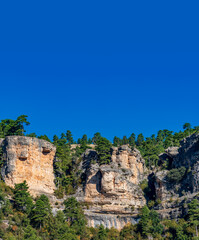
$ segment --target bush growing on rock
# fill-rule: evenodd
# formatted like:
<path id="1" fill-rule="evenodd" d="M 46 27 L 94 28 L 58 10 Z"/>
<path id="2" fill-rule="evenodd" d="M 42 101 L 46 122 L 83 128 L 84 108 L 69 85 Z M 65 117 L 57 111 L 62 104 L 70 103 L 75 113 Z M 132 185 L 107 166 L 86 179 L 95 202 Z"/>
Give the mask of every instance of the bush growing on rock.
<path id="1" fill-rule="evenodd" d="M 184 167 L 179 167 L 181 168 L 176 168 L 172 169 L 168 172 L 167 177 L 168 181 L 173 182 L 180 182 L 183 178 L 185 174 L 186 170 L 186 168 Z"/>

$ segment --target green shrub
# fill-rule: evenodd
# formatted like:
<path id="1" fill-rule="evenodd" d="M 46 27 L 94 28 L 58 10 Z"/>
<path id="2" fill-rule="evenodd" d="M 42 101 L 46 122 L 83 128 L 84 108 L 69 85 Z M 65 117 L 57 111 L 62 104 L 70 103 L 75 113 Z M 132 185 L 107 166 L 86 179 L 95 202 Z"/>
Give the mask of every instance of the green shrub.
<path id="1" fill-rule="evenodd" d="M 155 204 L 156 203 L 152 200 L 151 199 L 148 203 L 148 207 L 151 208 L 153 208 Z"/>
<path id="2" fill-rule="evenodd" d="M 159 199 L 157 199 L 156 202 L 157 205 L 161 204 L 162 201 Z"/>
<path id="3" fill-rule="evenodd" d="M 168 172 L 167 177 L 168 181 L 173 182 L 180 182 L 183 178 L 185 174 L 186 170 L 186 168 L 184 167 L 179 167 L 181 168 L 176 168 L 172 169 Z"/>
<path id="4" fill-rule="evenodd" d="M 59 199 L 62 199 L 64 196 L 64 188 L 61 186 L 60 186 L 54 191 L 54 195 Z"/>
<path id="5" fill-rule="evenodd" d="M 148 189 L 148 181 L 146 179 L 144 180 L 140 183 L 140 188 L 141 188 L 143 192 L 146 191 L 147 187 Z"/>

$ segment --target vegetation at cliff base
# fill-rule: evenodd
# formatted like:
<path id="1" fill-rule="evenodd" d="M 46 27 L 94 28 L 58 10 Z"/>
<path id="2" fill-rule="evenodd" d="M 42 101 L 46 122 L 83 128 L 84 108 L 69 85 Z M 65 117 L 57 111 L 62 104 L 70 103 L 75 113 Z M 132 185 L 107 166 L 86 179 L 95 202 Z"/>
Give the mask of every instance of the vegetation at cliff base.
<path id="1" fill-rule="evenodd" d="M 197 198 L 193 199 L 188 205 L 188 211 L 181 219 L 175 220 L 161 220 L 157 212 L 145 206 L 140 210 L 138 223 L 133 225 L 132 224 L 128 224 L 119 231 L 113 228 L 108 229 L 101 225 L 95 228 L 87 227 L 87 222 L 80 204 L 73 196 L 64 201 L 64 211 L 57 211 L 54 215 L 48 198 L 44 195 L 34 198 L 29 194 L 26 182 L 16 184 L 14 190 L 10 189 L 1 181 L 0 200 L 0 238 L 7 240 L 43 240 L 41 239 L 48 240 L 143 240 L 147 239 L 162 240 L 193 240 L 198 239 L 199 213 L 199 202 Z M 10 201 L 11 197 L 14 201 Z M 22 206 L 23 202 L 25 207 Z"/>

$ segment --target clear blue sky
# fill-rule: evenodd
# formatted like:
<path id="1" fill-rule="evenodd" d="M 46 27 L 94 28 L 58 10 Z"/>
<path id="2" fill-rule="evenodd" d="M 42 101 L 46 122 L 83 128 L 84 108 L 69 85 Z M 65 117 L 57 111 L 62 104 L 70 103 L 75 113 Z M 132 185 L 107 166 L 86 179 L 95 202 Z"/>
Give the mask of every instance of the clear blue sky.
<path id="1" fill-rule="evenodd" d="M 137 134 L 141 132 L 147 137 L 161 129 L 180 130 L 184 122 L 189 122 L 194 126 L 199 124 L 199 26 L 198 1 L 0 1 L 0 94 L 1 104 L 0 119 L 9 118 L 13 119 L 22 114 L 28 115 L 31 124 L 27 129 L 29 133 L 46 134 L 51 138 L 55 135 L 70 129 L 76 139 L 86 133 L 90 138 L 97 130 L 104 136 L 112 140 L 115 135 L 119 137 L 128 136 L 133 132 Z"/>

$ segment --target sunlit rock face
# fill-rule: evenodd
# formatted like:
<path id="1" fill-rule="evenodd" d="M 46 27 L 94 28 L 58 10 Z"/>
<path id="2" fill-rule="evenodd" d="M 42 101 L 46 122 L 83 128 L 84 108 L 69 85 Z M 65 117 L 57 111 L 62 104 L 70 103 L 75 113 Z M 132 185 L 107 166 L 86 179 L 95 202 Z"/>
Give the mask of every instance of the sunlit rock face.
<path id="1" fill-rule="evenodd" d="M 119 148 L 113 146 L 112 150 L 111 163 L 107 165 L 100 165 L 96 162 L 98 157 L 95 150 L 87 150 L 83 157 L 83 166 L 85 181 L 83 192 L 83 196 L 79 197 L 79 200 L 85 202 L 89 207 L 89 209 L 85 210 L 89 225 L 94 227 L 100 223 L 107 227 L 115 227 L 119 229 L 129 222 L 136 223 L 135 213 L 138 209 L 145 205 L 146 203 L 143 193 L 138 184 L 144 179 L 144 162 L 138 150 L 131 150 L 128 146 L 124 145 Z"/>
<path id="2" fill-rule="evenodd" d="M 1 171 L 2 176 L 5 183 L 11 187 L 26 180 L 28 184 L 30 193 L 35 196 L 42 194 L 53 194 L 55 187 L 54 181 L 53 164 L 54 156 L 55 158 L 56 148 L 52 144 L 44 140 L 29 137 L 21 136 L 9 136 L 4 139 L 2 144 L 3 148 L 3 153 L 4 165 Z"/>

